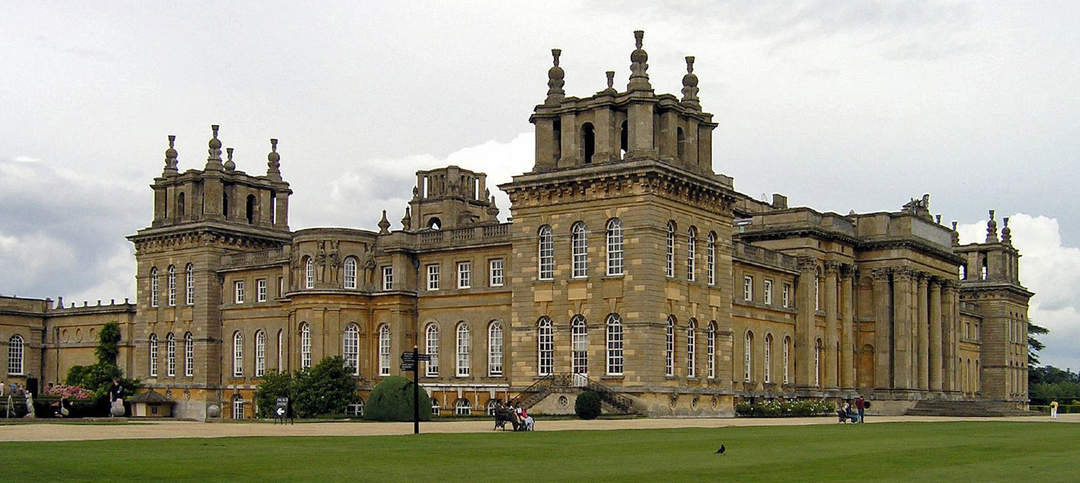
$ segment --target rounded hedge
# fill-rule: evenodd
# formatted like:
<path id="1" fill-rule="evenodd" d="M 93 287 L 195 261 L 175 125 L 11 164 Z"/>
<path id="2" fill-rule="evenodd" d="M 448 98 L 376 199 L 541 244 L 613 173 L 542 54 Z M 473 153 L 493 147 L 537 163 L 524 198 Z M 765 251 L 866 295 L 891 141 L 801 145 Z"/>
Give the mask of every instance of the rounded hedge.
<path id="1" fill-rule="evenodd" d="M 413 408 L 413 381 L 399 376 L 389 376 L 376 385 L 364 407 L 364 418 L 369 420 L 388 421 L 412 421 L 414 413 Z M 419 391 L 420 419 L 428 422 L 431 418 L 431 399 L 422 387 Z"/>
<path id="2" fill-rule="evenodd" d="M 575 412 L 579 418 L 589 420 L 594 419 L 601 414 L 601 400 L 598 392 L 587 390 L 579 394 L 575 402 Z"/>

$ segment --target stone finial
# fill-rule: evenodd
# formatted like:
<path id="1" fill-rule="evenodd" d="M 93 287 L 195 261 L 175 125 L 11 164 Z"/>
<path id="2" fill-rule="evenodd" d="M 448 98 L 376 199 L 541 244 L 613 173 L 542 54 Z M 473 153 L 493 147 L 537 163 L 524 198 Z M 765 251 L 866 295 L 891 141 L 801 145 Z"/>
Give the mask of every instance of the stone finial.
<path id="1" fill-rule="evenodd" d="M 208 152 L 209 154 L 205 168 L 207 170 L 222 170 L 223 168 L 221 157 L 221 150 L 222 142 L 218 139 L 219 125 L 211 125 L 212 133 L 212 137 L 208 144 Z"/>
<path id="2" fill-rule="evenodd" d="M 176 135 L 168 135 L 168 147 L 165 152 L 165 166 L 163 174 L 165 176 L 173 176 L 178 174 L 178 162 L 177 158 L 178 154 L 174 146 L 175 139 Z"/>
<path id="3" fill-rule="evenodd" d="M 952 231 L 951 235 L 952 239 L 952 246 L 959 246 L 959 234 L 957 230 L 958 221 L 954 220 L 952 222 Z"/>
<path id="4" fill-rule="evenodd" d="M 278 141 L 275 137 L 270 139 L 271 149 L 267 156 L 268 162 L 267 177 L 276 181 L 281 181 L 280 164 L 280 155 L 276 152 Z"/>
<path id="5" fill-rule="evenodd" d="M 380 229 L 379 234 L 388 234 L 390 233 L 388 229 L 391 225 L 387 218 L 386 210 L 382 210 L 382 217 L 378 224 Z"/>
<path id="6" fill-rule="evenodd" d="M 686 56 L 685 58 L 687 69 L 687 74 L 683 76 L 682 81 L 683 85 L 682 92 L 683 95 L 682 102 L 688 106 L 700 109 L 700 104 L 697 94 L 699 90 L 698 85 L 699 81 L 697 76 L 693 72 L 693 65 L 695 60 L 695 56 Z"/>
<path id="7" fill-rule="evenodd" d="M 998 243 L 997 228 L 997 224 L 994 218 L 995 210 L 989 210 L 989 219 L 987 223 L 987 234 L 986 238 L 985 243 Z"/>
<path id="8" fill-rule="evenodd" d="M 235 170 L 236 165 L 233 160 L 233 156 L 234 148 L 230 147 L 226 148 L 227 158 L 224 164 L 225 171 L 231 171 Z"/>
<path id="9" fill-rule="evenodd" d="M 941 225 L 941 220 L 942 216 L 941 214 L 937 214 L 935 219 L 937 224 Z"/>
<path id="10" fill-rule="evenodd" d="M 499 212 L 499 208 L 497 206 L 495 202 L 495 197 L 491 196 L 489 205 L 486 209 L 487 214 L 493 219 L 497 219 L 497 216 Z"/>
<path id="11" fill-rule="evenodd" d="M 556 105 L 560 103 L 565 96 L 565 92 L 563 88 L 565 84 L 564 78 L 565 74 L 564 70 L 559 66 L 561 53 L 561 49 L 552 49 L 551 51 L 553 58 L 553 65 L 548 71 L 548 89 L 545 104 L 551 104 Z"/>
<path id="12" fill-rule="evenodd" d="M 648 56 L 647 52 L 642 48 L 643 42 L 644 31 L 638 30 L 634 32 L 636 49 L 631 54 L 631 64 L 630 68 L 631 72 L 630 78 L 627 89 L 628 91 L 641 90 L 650 90 L 652 89 L 647 72 L 648 64 L 647 65 Z"/>
<path id="13" fill-rule="evenodd" d="M 1003 228 L 1001 234 L 1002 243 L 1007 245 L 1011 245 L 1011 230 L 1008 225 L 1009 221 L 1009 217 L 1003 217 Z"/>
<path id="14" fill-rule="evenodd" d="M 617 90 L 613 87 L 614 83 L 614 79 L 615 71 L 605 71 L 606 79 L 606 88 L 598 92 L 599 95 L 617 95 Z"/>
<path id="15" fill-rule="evenodd" d="M 411 230 L 411 208 L 407 206 L 406 209 L 405 214 L 401 220 L 402 225 L 404 230 Z"/>

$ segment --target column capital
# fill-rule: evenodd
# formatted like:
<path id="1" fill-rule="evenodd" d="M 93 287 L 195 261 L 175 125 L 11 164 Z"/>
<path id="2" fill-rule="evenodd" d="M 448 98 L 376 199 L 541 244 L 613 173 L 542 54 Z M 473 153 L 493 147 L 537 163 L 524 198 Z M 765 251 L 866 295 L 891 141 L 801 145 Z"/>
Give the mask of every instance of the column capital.
<path id="1" fill-rule="evenodd" d="M 906 267 L 899 267 L 894 269 L 893 270 L 893 277 L 899 281 L 910 281 L 916 278 L 916 271 L 910 268 Z"/>
<path id="2" fill-rule="evenodd" d="M 894 270 L 890 267 L 879 267 L 871 269 L 871 277 L 876 281 L 883 281 L 887 282 Z"/>
<path id="3" fill-rule="evenodd" d="M 817 259 L 813 257 L 807 256 L 798 256 L 797 259 L 797 267 L 800 272 L 808 272 L 817 270 Z"/>
<path id="4" fill-rule="evenodd" d="M 843 263 L 835 260 L 825 260 L 824 263 L 824 270 L 826 275 L 837 275 L 841 270 L 844 265 Z"/>
<path id="5" fill-rule="evenodd" d="M 951 279 L 943 279 L 943 291 L 950 292 L 958 290 L 960 288 L 961 284 L 959 280 Z"/>
<path id="6" fill-rule="evenodd" d="M 942 277 L 935 275 L 931 275 L 928 281 L 932 288 L 939 288 L 946 283 L 946 279 Z"/>
<path id="7" fill-rule="evenodd" d="M 929 281 L 930 275 L 928 272 L 916 270 L 914 272 L 913 278 L 915 278 L 920 286 L 925 286 Z"/>

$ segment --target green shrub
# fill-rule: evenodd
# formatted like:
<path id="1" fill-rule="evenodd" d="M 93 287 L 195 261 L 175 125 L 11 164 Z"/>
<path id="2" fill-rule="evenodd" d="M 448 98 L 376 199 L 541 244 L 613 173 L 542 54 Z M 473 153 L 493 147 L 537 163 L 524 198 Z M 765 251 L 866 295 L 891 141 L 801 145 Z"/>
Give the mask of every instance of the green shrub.
<path id="1" fill-rule="evenodd" d="M 411 380 L 398 376 L 391 376 L 382 380 L 372 391 L 364 408 L 364 419 L 384 421 L 412 421 L 414 415 L 413 402 L 414 384 Z M 421 388 L 419 392 L 420 416 L 421 421 L 429 421 L 431 417 L 431 401 L 426 391 Z"/>
<path id="2" fill-rule="evenodd" d="M 589 420 L 594 419 L 600 415 L 602 410 L 600 395 L 594 391 L 586 390 L 579 394 L 575 403 L 575 412 L 579 418 Z"/>
<path id="3" fill-rule="evenodd" d="M 740 402 L 735 405 L 735 411 L 738 416 L 751 417 L 803 417 L 830 414 L 837 410 L 833 404 L 823 400 L 801 400 L 789 401 L 774 399 L 765 402 L 752 404 L 748 402 Z"/>
<path id="4" fill-rule="evenodd" d="M 346 407 L 356 399 L 356 382 L 351 374 L 346 370 L 344 359 L 340 356 L 334 356 L 322 360 L 314 367 L 297 372 L 292 381 L 292 409 L 298 417 L 309 417 L 344 414 Z"/>
<path id="5" fill-rule="evenodd" d="M 262 378 L 255 392 L 255 398 L 258 409 L 257 417 L 262 418 L 271 418 L 276 417 L 276 400 L 280 397 L 287 397 L 293 400 L 292 389 L 292 375 L 288 372 L 268 371 Z"/>

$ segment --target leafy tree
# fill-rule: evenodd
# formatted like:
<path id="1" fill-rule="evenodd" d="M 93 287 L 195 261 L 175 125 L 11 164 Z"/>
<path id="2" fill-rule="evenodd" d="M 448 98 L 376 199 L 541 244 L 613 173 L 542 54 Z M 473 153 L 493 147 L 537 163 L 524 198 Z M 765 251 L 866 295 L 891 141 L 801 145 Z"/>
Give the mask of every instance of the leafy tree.
<path id="1" fill-rule="evenodd" d="M 344 414 L 347 405 L 356 399 L 356 380 L 346 371 L 344 359 L 340 356 L 334 356 L 322 360 L 314 367 L 297 372 L 292 381 L 293 409 L 298 417 L 310 417 L 337 414 Z"/>
<path id="2" fill-rule="evenodd" d="M 275 416 L 274 412 L 276 408 L 276 401 L 278 397 L 287 397 L 293 400 L 292 389 L 293 379 L 291 374 L 287 372 L 268 371 L 262 379 L 256 390 L 255 397 L 257 405 L 259 409 L 258 417 L 263 418 L 271 418 Z"/>
<path id="3" fill-rule="evenodd" d="M 1048 334 L 1049 329 L 1037 325 L 1028 320 L 1028 343 L 1029 347 L 1028 356 L 1028 367 L 1033 367 L 1039 364 L 1038 353 L 1046 346 L 1034 336 Z"/>
<path id="4" fill-rule="evenodd" d="M 391 376 L 382 380 L 373 390 L 365 406 L 364 415 L 365 419 L 384 421 L 412 421 L 414 416 L 413 395 L 413 381 L 399 376 Z M 429 421 L 431 417 L 431 401 L 426 391 L 422 389 L 419 392 L 420 416 L 421 421 Z"/>
<path id="5" fill-rule="evenodd" d="M 594 419 L 600 415 L 602 410 L 601 401 L 599 394 L 591 390 L 586 390 L 579 394 L 575 402 L 575 412 L 579 418 L 589 420 Z"/>
<path id="6" fill-rule="evenodd" d="M 95 354 L 99 362 L 107 363 L 115 365 L 117 357 L 119 353 L 119 343 L 121 339 L 121 334 L 118 324 L 114 322 L 106 323 L 101 330 L 99 336 L 99 343 L 95 350 Z"/>
<path id="7" fill-rule="evenodd" d="M 92 392 L 94 398 L 99 402 L 105 400 L 114 377 L 120 379 L 120 384 L 128 395 L 133 395 L 139 385 L 139 380 L 124 378 L 121 370 L 116 363 L 121 335 L 118 324 L 114 322 L 109 322 L 103 327 L 99 334 L 99 342 L 94 354 L 98 357 L 97 363 L 87 366 L 74 366 L 70 368 L 65 383 L 69 385 L 78 385 Z"/>

